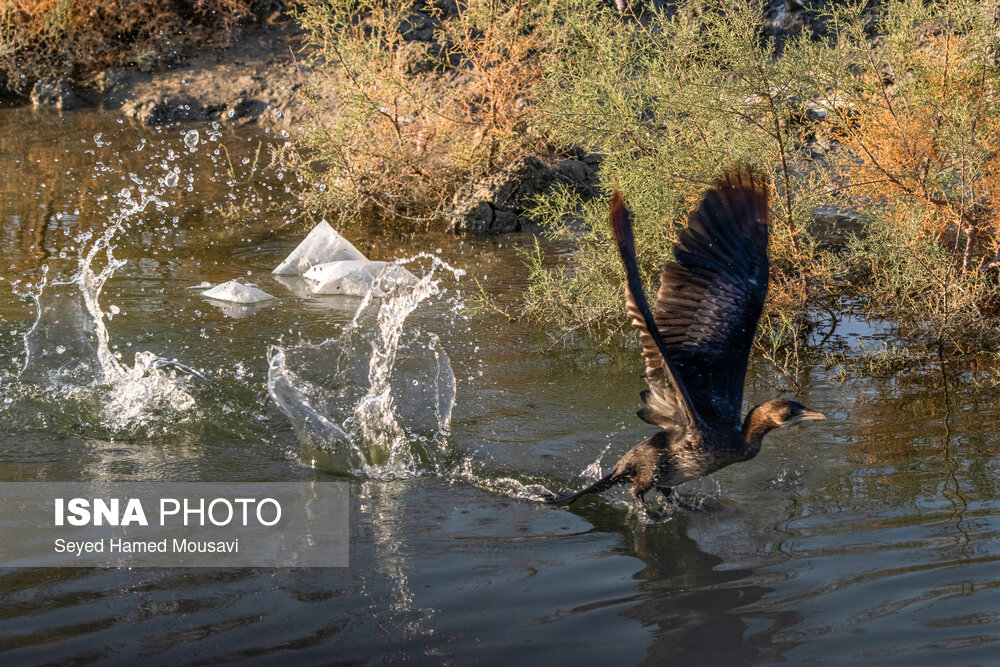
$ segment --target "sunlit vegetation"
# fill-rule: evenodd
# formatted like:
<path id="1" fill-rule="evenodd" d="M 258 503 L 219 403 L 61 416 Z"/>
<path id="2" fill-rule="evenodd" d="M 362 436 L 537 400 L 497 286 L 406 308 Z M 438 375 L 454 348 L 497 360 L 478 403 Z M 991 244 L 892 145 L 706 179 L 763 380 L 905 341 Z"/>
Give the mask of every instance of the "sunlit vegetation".
<path id="1" fill-rule="evenodd" d="M 313 186 L 307 193 L 310 206 L 341 217 L 364 215 L 436 218 L 461 184 L 492 172 L 522 156 L 537 152 L 545 140 L 530 123 L 535 84 L 541 79 L 544 63 L 553 52 L 552 39 L 556 25 L 547 2 L 535 0 L 470 0 L 461 4 L 415 3 L 410 0 L 302 0 L 295 15 L 309 33 L 314 67 L 311 93 L 316 114 L 314 123 L 280 159 L 298 172 Z"/>
<path id="2" fill-rule="evenodd" d="M 901 1 L 836 7 L 825 19 L 822 37 L 805 30 L 781 43 L 763 33 L 760 3 L 744 0 L 685 1 L 669 11 L 652 11 L 639 22 L 598 7 L 567 17 L 566 34 L 539 90 L 538 122 L 562 145 L 581 145 L 605 155 L 600 172 L 605 188 L 621 187 L 635 214 L 637 241 L 650 282 L 657 266 L 669 257 L 674 233 L 714 175 L 729 164 L 753 164 L 771 174 L 772 282 L 762 348 L 773 353 L 781 346 L 796 354 L 810 327 L 829 318 L 847 296 L 869 316 L 898 322 L 900 333 L 952 349 L 986 344 L 998 335 L 997 248 L 998 132 L 1000 128 L 997 3 Z M 626 324 L 619 311 L 621 276 L 601 202 L 582 202 L 563 191 L 540 204 L 551 235 L 574 234 L 580 247 L 572 262 L 551 269 L 536 255 L 529 258 L 534 281 L 527 300 L 527 313 L 565 328 L 620 329 Z M 856 223 L 847 232 L 817 221 L 813 212 L 819 206 L 851 211 Z"/>
<path id="3" fill-rule="evenodd" d="M 832 200 L 859 208 L 870 222 L 849 244 L 847 275 L 851 289 L 864 298 L 871 316 L 901 320 L 937 340 L 959 344 L 994 338 L 1000 325 L 1000 293 L 997 288 L 1000 175 L 1000 46 L 996 3 L 962 2 L 943 3 L 899 2 L 890 4 L 877 24 L 875 39 L 865 33 L 865 21 L 858 9 L 839 9 L 830 17 L 840 38 L 833 46 L 817 48 L 810 62 L 817 82 L 838 99 L 830 115 L 831 131 L 840 147 L 830 159 Z"/>
<path id="4" fill-rule="evenodd" d="M 291 11 L 308 34 L 312 120 L 274 159 L 304 185 L 304 208 L 332 218 L 414 219 L 443 226 L 442 214 L 461 187 L 528 156 L 573 150 L 600 155 L 602 188 L 621 187 L 635 216 L 640 261 L 649 283 L 670 254 L 675 233 L 711 181 L 727 166 L 750 165 L 770 175 L 772 283 L 758 350 L 787 370 L 799 367 L 810 333 L 833 325 L 845 299 L 868 317 L 893 321 L 903 336 L 929 343 L 924 349 L 966 352 L 1000 340 L 1000 149 L 1000 13 L 997 2 L 896 0 L 876 3 L 830 3 L 815 32 L 808 26 L 779 39 L 766 33 L 760 0 L 690 0 L 620 9 L 600 0 L 470 0 L 456 4 L 439 0 L 301 0 Z M 171 1 L 12 0 L 0 4 L 0 67 L 15 88 L 43 75 L 70 76 L 112 65 L 167 61 L 188 45 L 221 39 L 256 8 L 251 0 Z M 606 222 L 606 203 L 558 188 L 536 203 L 534 213 L 550 236 L 571 239 L 577 251 L 555 264 L 539 251 L 523 255 L 531 280 L 520 311 L 559 330 L 605 337 L 628 329 L 621 313 L 621 271 Z M 814 215 L 819 207 L 844 213 L 847 226 Z"/>
<path id="5" fill-rule="evenodd" d="M 818 178 L 807 169 L 812 128 L 802 116 L 809 88 L 796 59 L 779 56 L 774 41 L 762 38 L 759 5 L 749 2 L 733 2 L 703 12 L 690 2 L 674 12 L 655 11 L 642 23 L 619 16 L 612 6 L 568 13 L 560 56 L 554 59 L 540 93 L 539 119 L 547 131 L 563 145 L 582 145 L 604 156 L 600 173 L 606 188 L 621 187 L 634 214 L 639 257 L 651 281 L 669 254 L 675 234 L 706 188 L 726 166 L 755 164 L 773 174 L 771 200 L 772 308 L 803 314 L 808 304 L 823 299 L 830 271 L 821 251 L 811 211 L 821 202 Z M 573 264 L 545 269 L 536 256 L 531 268 L 535 279 L 527 301 L 528 313 L 544 319 L 595 330 L 625 324 L 620 316 L 621 270 L 606 221 L 604 202 L 583 203 L 568 192 L 559 192 L 539 205 L 551 234 L 576 234 L 576 221 L 582 211 L 583 229 Z M 786 51 L 805 48 L 805 38 L 786 44 Z"/>
<path id="6" fill-rule="evenodd" d="M 25 94 L 39 77 L 76 77 L 111 66 L 130 65 L 151 68 L 176 61 L 186 48 L 224 41 L 238 21 L 250 15 L 255 6 L 251 0 L 201 0 L 194 2 L 178 0 L 4 0 L 0 4 L 0 75 L 12 90 Z"/>

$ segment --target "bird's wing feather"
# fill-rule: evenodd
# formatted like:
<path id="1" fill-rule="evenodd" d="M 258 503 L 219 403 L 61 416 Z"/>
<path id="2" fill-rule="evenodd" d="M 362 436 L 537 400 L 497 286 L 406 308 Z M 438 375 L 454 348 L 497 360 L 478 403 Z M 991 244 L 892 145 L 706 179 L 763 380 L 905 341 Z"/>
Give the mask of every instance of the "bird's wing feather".
<path id="1" fill-rule="evenodd" d="M 665 427 L 696 425 L 697 417 L 687 396 L 687 392 L 673 368 L 667 350 L 645 296 L 636 256 L 630 215 L 624 204 L 621 193 L 615 190 L 612 196 L 610 211 L 610 220 L 626 272 L 625 300 L 632 324 L 638 332 L 646 369 L 645 377 L 650 388 L 649 392 L 644 392 L 645 407 L 637 414 L 647 422 Z"/>
<path id="2" fill-rule="evenodd" d="M 767 252 L 768 234 L 768 205 L 767 184 L 763 177 L 746 170 L 725 173 L 705 195 L 698 209 L 691 214 L 687 228 L 680 232 L 674 250 L 675 262 L 665 264 L 661 273 L 661 281 L 653 311 L 665 358 L 670 360 L 673 374 L 687 390 L 691 407 L 703 419 L 724 425 L 739 426 L 744 381 L 751 347 L 767 292 L 769 269 Z"/>

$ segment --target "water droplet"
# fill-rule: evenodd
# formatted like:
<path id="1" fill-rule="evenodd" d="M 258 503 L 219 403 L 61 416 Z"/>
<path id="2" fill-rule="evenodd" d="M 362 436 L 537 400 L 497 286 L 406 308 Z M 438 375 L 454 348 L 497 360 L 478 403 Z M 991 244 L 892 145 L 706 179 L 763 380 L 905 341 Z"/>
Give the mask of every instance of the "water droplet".
<path id="1" fill-rule="evenodd" d="M 60 355 L 65 353 L 66 349 L 63 345 L 58 345 L 55 349 L 56 353 Z"/>
<path id="2" fill-rule="evenodd" d="M 179 177 L 177 172 L 172 171 L 167 173 L 164 177 L 164 184 L 168 187 L 175 187 L 178 183 Z"/>
<path id="3" fill-rule="evenodd" d="M 198 130 L 189 130 L 184 136 L 184 141 L 185 145 L 189 148 L 196 148 L 199 143 L 199 134 Z"/>

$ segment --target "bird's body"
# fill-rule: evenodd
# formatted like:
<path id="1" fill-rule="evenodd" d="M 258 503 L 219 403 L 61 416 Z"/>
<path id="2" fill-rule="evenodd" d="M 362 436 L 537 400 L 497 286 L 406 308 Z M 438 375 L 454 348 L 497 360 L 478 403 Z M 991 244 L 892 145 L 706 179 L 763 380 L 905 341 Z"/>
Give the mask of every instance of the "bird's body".
<path id="1" fill-rule="evenodd" d="M 674 250 L 675 261 L 664 265 L 654 309 L 646 301 L 636 259 L 630 217 L 619 192 L 614 193 L 611 204 L 611 223 L 626 272 L 625 302 L 633 324 L 639 335 L 649 388 L 641 394 L 644 405 L 637 413 L 640 419 L 663 429 L 626 452 L 608 475 L 585 489 L 555 497 L 549 503 L 570 502 L 585 494 L 600 492 L 630 481 L 632 494 L 639 502 L 654 485 L 669 494 L 674 486 L 707 475 L 731 464 L 751 459 L 759 452 L 763 436 L 771 429 L 825 417 L 792 400 L 775 399 L 756 406 L 741 420 L 743 387 L 752 341 L 766 296 L 769 270 L 767 251 L 767 191 L 765 181 L 752 172 L 727 172 L 705 195 L 698 209 L 690 215 L 688 227 L 680 232 Z"/>

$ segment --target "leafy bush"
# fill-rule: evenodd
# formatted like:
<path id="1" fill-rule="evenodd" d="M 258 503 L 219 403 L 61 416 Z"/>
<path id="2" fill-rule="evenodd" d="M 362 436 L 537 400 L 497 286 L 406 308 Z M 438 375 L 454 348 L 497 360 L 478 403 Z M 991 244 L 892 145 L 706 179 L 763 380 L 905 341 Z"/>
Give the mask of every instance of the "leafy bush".
<path id="1" fill-rule="evenodd" d="M 651 282 L 657 266 L 669 258 L 675 232 L 713 177 L 730 164 L 753 164 L 772 174 L 772 286 L 762 332 L 782 331 L 783 345 L 800 346 L 805 328 L 845 296 L 857 298 L 869 316 L 893 319 L 928 340 L 955 343 L 997 334 L 998 194 L 1000 171 L 1000 41 L 994 5 L 963 0 L 940 3 L 894 0 L 873 9 L 861 3 L 835 6 L 824 19 L 822 37 L 805 30 L 779 44 L 762 30 L 761 4 L 746 0 L 682 1 L 674 12 L 654 11 L 644 21 L 623 21 L 610 11 L 590 7 L 571 16 L 539 95 L 541 125 L 564 146 L 582 145 L 605 155 L 600 175 L 607 188 L 621 187 L 634 212 L 640 259 Z M 536 255 L 530 262 L 534 280 L 527 302 L 529 314 L 567 328 L 624 328 L 620 310 L 621 271 L 605 218 L 607 208 L 558 192 L 538 206 L 551 235 L 573 233 L 570 221 L 583 214 L 578 252 L 571 263 L 547 269 Z M 859 228 L 846 236 L 814 219 L 818 206 L 856 209 L 863 217 Z M 789 337 L 789 321 L 798 332 Z"/>
<path id="2" fill-rule="evenodd" d="M 1000 331 L 1000 234 L 1000 145 L 1000 23 L 993 4 L 963 1 L 888 0 L 882 4 L 830 3 L 814 34 L 808 28 L 779 40 L 765 33 L 760 0 L 688 0 L 623 14 L 601 0 L 473 0 L 455 5 L 439 0 L 304 0 L 298 15 L 314 45 L 312 94 L 316 116 L 310 128 L 278 158 L 311 185 L 306 203 L 329 214 L 435 217 L 460 185 L 534 152 L 581 149 L 602 155 L 600 173 L 605 189 L 621 188 L 633 212 L 642 269 L 652 283 L 687 215 L 721 171 L 735 165 L 751 165 L 771 175 L 772 285 L 761 331 L 764 356 L 798 363 L 810 326 L 836 312 L 843 297 L 931 342 L 985 341 Z M 537 202 L 535 213 L 551 236 L 572 238 L 578 250 L 554 266 L 536 250 L 524 255 L 532 278 L 524 312 L 563 331 L 620 332 L 628 327 L 621 311 L 622 271 L 606 221 L 606 204 L 559 188 Z M 862 217 L 848 233 L 814 215 L 818 207 L 853 210 Z"/>
<path id="3" fill-rule="evenodd" d="M 314 47 L 311 89 L 315 121 L 279 159 L 316 187 L 306 194 L 309 206 L 343 217 L 365 214 L 434 217 L 463 182 L 491 172 L 525 154 L 536 152 L 543 141 L 528 125 L 534 83 L 540 78 L 552 26 L 546 3 L 539 0 L 470 0 L 446 11 L 445 6 L 407 0 L 302 0 L 297 15 Z"/>
<path id="4" fill-rule="evenodd" d="M 867 300 L 869 315 L 900 320 L 935 340 L 962 343 L 998 333 L 996 271 L 988 263 L 997 257 L 1000 213 L 996 203 L 1000 193 L 1000 81 L 998 23 L 994 5 L 960 0 L 943 4 L 902 0 L 889 3 L 875 25 L 875 40 L 866 35 L 867 22 L 859 7 L 836 8 L 830 17 L 839 37 L 834 44 L 817 46 L 809 62 L 818 89 L 838 102 L 829 106 L 831 130 L 841 147 L 831 161 L 831 194 L 843 204 L 861 207 L 870 223 L 849 247 L 849 290 Z"/>
<path id="5" fill-rule="evenodd" d="M 812 210 L 822 202 L 819 178 L 811 169 L 810 146 L 813 131 L 805 119 L 803 102 L 812 90 L 794 53 L 810 46 L 804 37 L 788 40 L 780 56 L 774 40 L 763 36 L 759 4 L 746 0 L 710 3 L 684 2 L 673 13 L 654 9 L 645 22 L 630 21 L 595 3 L 581 3 L 576 12 L 568 12 L 558 56 L 553 58 L 540 94 L 539 124 L 564 146 L 583 146 L 604 156 L 600 173 L 604 186 L 621 188 L 634 215 L 639 259 L 651 280 L 658 274 L 658 266 L 669 257 L 676 233 L 709 184 L 727 167 L 742 164 L 760 166 L 772 174 L 771 211 L 772 307 L 804 312 L 806 306 L 822 296 L 829 273 L 816 233 Z M 549 234 L 577 234 L 579 249 L 572 264 L 546 270 L 537 258 L 532 265 L 534 281 L 527 300 L 529 314 L 564 325 L 595 329 L 625 326 L 621 311 L 621 269 L 606 220 L 605 203 L 586 204 L 565 191 L 541 201 L 537 212 L 546 220 Z M 577 233 L 572 222 L 583 212 L 583 234 Z"/>
<path id="6" fill-rule="evenodd" d="M 868 317 L 896 322 L 906 337 L 956 346 L 960 349 L 988 346 L 997 339 L 1000 328 L 996 307 L 999 295 L 996 280 L 977 271 L 962 271 L 962 250 L 942 242 L 938 235 L 927 233 L 925 211 L 919 204 L 907 209 L 897 202 L 889 211 L 885 206 L 874 207 L 864 233 L 852 237 L 843 259 L 844 279 L 850 292 L 860 297 L 863 309 Z"/>

